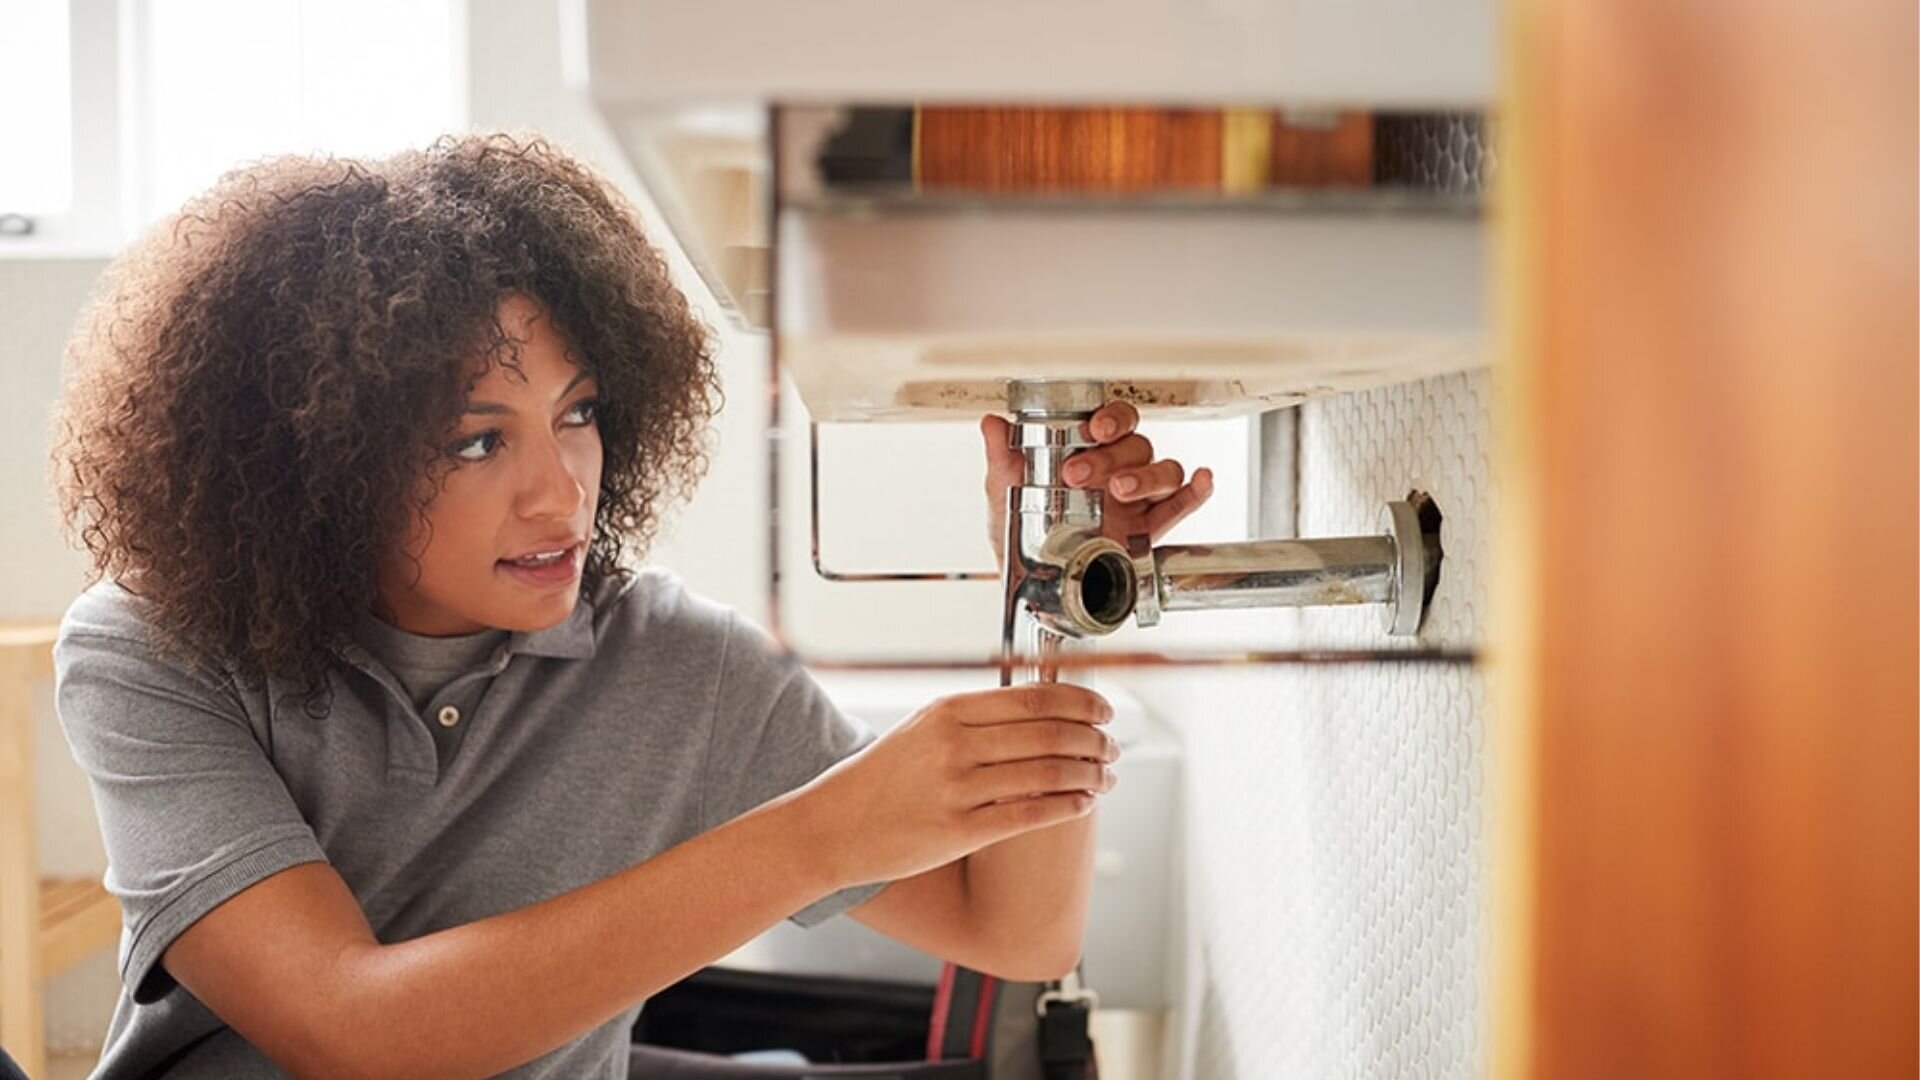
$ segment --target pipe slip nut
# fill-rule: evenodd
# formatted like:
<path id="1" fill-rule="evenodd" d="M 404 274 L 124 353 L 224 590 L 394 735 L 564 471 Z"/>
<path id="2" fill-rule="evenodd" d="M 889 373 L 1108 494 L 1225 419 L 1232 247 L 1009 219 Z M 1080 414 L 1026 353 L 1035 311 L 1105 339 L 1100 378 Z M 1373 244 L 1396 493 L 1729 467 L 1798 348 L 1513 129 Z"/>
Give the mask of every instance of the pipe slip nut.
<path id="1" fill-rule="evenodd" d="M 1101 380 L 1068 378 L 1046 379 L 1008 379 L 1006 389 L 1009 410 L 1018 419 L 1062 418 L 1085 419 L 1104 404 L 1108 398 L 1106 383 Z"/>
<path id="2" fill-rule="evenodd" d="M 1112 539 L 1100 538 L 1084 542 L 1069 555 L 1064 564 L 1061 587 L 1063 612 L 1083 636 L 1101 636 L 1117 630 L 1136 609 L 1136 568 L 1126 549 Z"/>

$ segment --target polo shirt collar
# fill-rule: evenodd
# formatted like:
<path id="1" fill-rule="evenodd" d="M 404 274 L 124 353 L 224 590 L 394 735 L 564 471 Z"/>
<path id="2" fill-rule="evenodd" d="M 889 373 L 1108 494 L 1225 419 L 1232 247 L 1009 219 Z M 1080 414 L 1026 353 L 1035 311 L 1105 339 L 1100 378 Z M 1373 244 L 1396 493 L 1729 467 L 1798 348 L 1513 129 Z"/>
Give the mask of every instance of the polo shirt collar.
<path id="1" fill-rule="evenodd" d="M 594 611 L 592 602 L 583 589 L 568 617 L 560 623 L 539 631 L 514 631 L 496 654 L 492 667 L 496 672 L 511 655 L 523 653 L 533 656 L 572 659 L 587 659 L 595 655 Z M 379 663 L 359 640 L 350 640 L 344 647 L 345 656 L 364 669 Z"/>
<path id="2" fill-rule="evenodd" d="M 551 627 L 536 632 L 516 631 L 509 638 L 506 649 L 509 654 L 522 653 L 535 656 L 576 659 L 592 658 L 595 650 L 593 605 L 583 589 L 567 619 Z"/>

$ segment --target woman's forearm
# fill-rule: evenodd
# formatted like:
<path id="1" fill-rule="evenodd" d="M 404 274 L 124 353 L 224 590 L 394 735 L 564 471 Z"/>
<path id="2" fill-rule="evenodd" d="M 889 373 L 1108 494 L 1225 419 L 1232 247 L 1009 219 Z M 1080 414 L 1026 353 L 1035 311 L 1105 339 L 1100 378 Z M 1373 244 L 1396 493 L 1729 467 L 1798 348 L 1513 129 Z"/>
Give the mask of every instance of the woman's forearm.
<path id="1" fill-rule="evenodd" d="M 832 861 L 810 847 L 806 805 L 791 793 L 618 874 L 531 906 L 404 942 L 366 947 L 344 957 L 338 970 L 351 1005 L 338 1036 L 346 1050 L 341 1074 L 415 1077 L 490 1076 L 555 1049 L 738 947 L 800 908 L 842 887 L 828 876 Z"/>
<path id="2" fill-rule="evenodd" d="M 1082 949 L 1094 854 L 1096 811 L 1084 817 L 1016 836 L 980 849 L 967 856 L 965 877 L 970 921 L 994 943 L 994 952 L 1016 959 L 1023 968 L 1038 959 L 1051 978 L 1066 974 L 1078 963 Z"/>

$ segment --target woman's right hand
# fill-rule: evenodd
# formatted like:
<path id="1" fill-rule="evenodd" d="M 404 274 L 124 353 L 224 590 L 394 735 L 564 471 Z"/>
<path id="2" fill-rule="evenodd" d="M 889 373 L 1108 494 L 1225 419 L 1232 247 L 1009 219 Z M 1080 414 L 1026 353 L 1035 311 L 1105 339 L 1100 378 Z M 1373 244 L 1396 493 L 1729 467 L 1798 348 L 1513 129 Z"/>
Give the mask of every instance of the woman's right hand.
<path id="1" fill-rule="evenodd" d="M 864 750 L 840 762 L 806 785 L 799 795 L 809 803 L 836 878 L 844 885 L 905 878 L 938 867 L 1007 837 L 1084 816 L 1115 781 L 1107 764 L 1119 757 L 1118 744 L 1099 727 L 1111 720 L 1112 707 L 1093 690 L 1069 684 L 1035 684 L 942 697 L 915 713 Z"/>

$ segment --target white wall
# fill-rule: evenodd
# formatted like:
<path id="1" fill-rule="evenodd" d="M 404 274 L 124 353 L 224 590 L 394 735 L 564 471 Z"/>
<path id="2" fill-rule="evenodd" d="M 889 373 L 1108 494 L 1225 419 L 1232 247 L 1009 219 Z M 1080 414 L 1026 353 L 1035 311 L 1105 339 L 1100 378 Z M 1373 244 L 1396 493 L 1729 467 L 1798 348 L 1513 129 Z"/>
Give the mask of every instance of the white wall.
<path id="1" fill-rule="evenodd" d="M 1362 1076 L 1473 1077 L 1485 1070 L 1487 963 L 1485 836 L 1488 723 L 1482 679 L 1473 668 L 1402 665 L 1326 668 L 1206 669 L 1116 676 L 1179 730 L 1187 754 L 1186 866 L 1189 937 L 1184 1037 L 1171 1040 L 1169 1077 L 1245 1080 Z M 1431 492 L 1445 516 L 1443 577 L 1419 643 L 1471 648 L 1485 642 L 1489 562 L 1488 377 L 1472 373 L 1310 402 L 1299 410 L 1298 517 L 1302 537 L 1371 533 L 1380 505 L 1416 487 Z M 1184 612 L 1135 640 L 1168 643 L 1230 634 L 1245 647 L 1377 647 L 1387 643 L 1372 607 L 1225 614 Z M 1276 447 L 1267 459 L 1281 469 L 1287 454 Z"/>
<path id="2" fill-rule="evenodd" d="M 106 263 L 102 258 L 56 257 L 0 260 L 0 457 L 7 465 L 0 473 L 0 620 L 57 619 L 80 587 L 87 560 L 61 541 L 51 490 L 47 483 L 49 434 L 47 410 L 59 390 L 61 349 L 91 285 Z"/>

